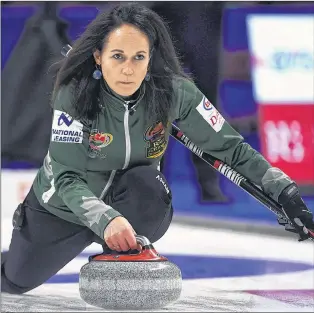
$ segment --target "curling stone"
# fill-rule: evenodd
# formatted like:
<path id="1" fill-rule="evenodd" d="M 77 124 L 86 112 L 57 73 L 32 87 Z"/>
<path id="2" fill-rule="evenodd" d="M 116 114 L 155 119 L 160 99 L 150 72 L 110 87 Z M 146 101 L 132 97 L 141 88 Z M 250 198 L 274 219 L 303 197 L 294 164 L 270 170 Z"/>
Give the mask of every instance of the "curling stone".
<path id="1" fill-rule="evenodd" d="M 115 310 L 136 310 L 159 309 L 164 307 L 177 300 L 180 296 L 182 288 L 182 275 L 178 266 L 171 262 L 166 258 L 158 254 L 148 239 L 143 236 L 136 235 L 137 242 L 142 246 L 142 250 L 134 254 L 101 254 L 90 257 L 88 263 L 81 267 L 79 279 L 79 290 L 81 298 L 87 303 L 104 309 Z"/>

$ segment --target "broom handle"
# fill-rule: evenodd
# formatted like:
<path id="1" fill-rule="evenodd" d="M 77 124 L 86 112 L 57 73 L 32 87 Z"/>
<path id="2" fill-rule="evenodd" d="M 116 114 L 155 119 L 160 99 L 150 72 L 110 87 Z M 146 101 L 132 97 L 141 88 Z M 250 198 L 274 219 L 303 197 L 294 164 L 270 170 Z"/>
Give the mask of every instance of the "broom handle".
<path id="1" fill-rule="evenodd" d="M 265 206 L 280 218 L 288 223 L 290 222 L 282 211 L 282 207 L 279 203 L 272 199 L 267 195 L 260 189 L 246 178 L 233 169 L 228 165 L 221 161 L 215 158 L 209 154 L 203 151 L 197 146 L 186 136 L 183 133 L 178 127 L 172 124 L 171 135 L 174 138 L 215 169 L 241 188 L 248 193 Z"/>

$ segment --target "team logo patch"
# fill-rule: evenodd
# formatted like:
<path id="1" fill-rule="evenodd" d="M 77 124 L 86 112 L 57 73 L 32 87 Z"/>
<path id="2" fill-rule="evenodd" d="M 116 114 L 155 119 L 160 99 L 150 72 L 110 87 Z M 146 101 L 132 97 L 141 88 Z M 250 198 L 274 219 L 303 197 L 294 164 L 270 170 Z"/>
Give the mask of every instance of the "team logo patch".
<path id="1" fill-rule="evenodd" d="M 62 111 L 58 110 L 54 110 L 54 113 L 52 127 L 51 142 L 74 143 L 82 143 L 83 139 L 83 124 L 76 120 L 68 114 Z"/>
<path id="2" fill-rule="evenodd" d="M 204 97 L 202 101 L 203 101 L 203 106 L 206 111 L 210 111 L 214 109 L 214 107 L 209 100 Z"/>
<path id="3" fill-rule="evenodd" d="M 68 127 L 73 123 L 74 119 L 67 114 L 66 114 L 63 112 L 62 112 L 59 117 L 58 120 L 58 126 L 60 126 L 64 124 Z"/>
<path id="4" fill-rule="evenodd" d="M 166 132 L 161 122 L 156 122 L 155 124 L 147 128 L 144 134 L 144 139 L 147 143 L 146 154 L 146 158 L 156 158 L 162 155 L 166 149 L 167 145 L 167 142 L 165 134 Z"/>
<path id="5" fill-rule="evenodd" d="M 97 157 L 104 158 L 107 156 L 101 152 L 103 147 L 107 147 L 113 140 L 113 136 L 111 135 L 113 134 L 100 132 L 96 129 L 95 129 L 91 131 L 89 138 L 89 156 L 93 158 Z"/>
<path id="6" fill-rule="evenodd" d="M 217 132 L 219 132 L 222 128 L 225 121 L 223 117 L 218 111 L 210 102 L 205 96 L 204 96 L 202 100 L 196 108 L 196 109 L 202 116 L 209 125 Z"/>

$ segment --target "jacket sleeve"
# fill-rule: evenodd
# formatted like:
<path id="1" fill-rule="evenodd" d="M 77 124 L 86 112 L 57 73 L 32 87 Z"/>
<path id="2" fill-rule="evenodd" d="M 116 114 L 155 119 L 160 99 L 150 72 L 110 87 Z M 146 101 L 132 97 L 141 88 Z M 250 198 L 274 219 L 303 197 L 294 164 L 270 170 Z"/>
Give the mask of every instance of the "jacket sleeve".
<path id="1" fill-rule="evenodd" d="M 245 142 L 243 137 L 233 129 L 220 113 L 211 103 L 201 91 L 196 87 L 194 83 L 183 79 L 175 82 L 177 110 L 176 115 L 178 126 L 186 135 L 191 140 L 205 152 L 224 162 L 255 184 L 260 187 L 270 196 L 277 201 L 280 194 L 285 187 L 292 183 L 291 179 L 279 169 L 272 167 L 270 163 L 258 152 Z"/>
<path id="2" fill-rule="evenodd" d="M 69 85 L 60 89 L 54 101 L 53 109 L 53 117 L 51 137 L 49 149 L 49 154 L 53 176 L 53 184 L 55 191 L 69 209 L 87 226 L 100 237 L 104 239 L 104 230 L 110 221 L 121 214 L 95 196 L 89 188 L 87 184 L 87 179 L 86 166 L 88 157 L 89 137 L 89 121 L 77 120 L 72 117 L 74 115 L 72 107 L 73 91 L 73 85 Z"/>

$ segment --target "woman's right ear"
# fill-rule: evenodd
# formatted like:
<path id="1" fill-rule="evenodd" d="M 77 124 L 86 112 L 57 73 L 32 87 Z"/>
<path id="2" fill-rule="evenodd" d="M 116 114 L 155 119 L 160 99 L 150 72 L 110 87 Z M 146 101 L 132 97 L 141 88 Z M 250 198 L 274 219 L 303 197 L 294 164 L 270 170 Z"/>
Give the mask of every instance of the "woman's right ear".
<path id="1" fill-rule="evenodd" d="M 101 63 L 101 59 L 100 52 L 99 50 L 95 50 L 95 52 L 93 54 L 95 61 L 96 64 L 100 65 Z"/>

